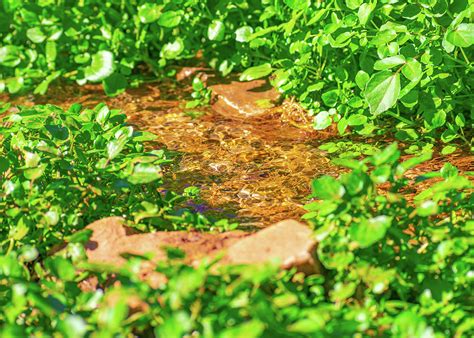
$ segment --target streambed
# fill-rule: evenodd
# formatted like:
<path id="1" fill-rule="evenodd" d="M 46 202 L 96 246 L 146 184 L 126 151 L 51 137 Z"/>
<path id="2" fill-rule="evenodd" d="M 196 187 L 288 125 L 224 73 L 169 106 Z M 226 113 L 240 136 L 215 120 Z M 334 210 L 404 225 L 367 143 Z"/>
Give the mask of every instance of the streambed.
<path id="1" fill-rule="evenodd" d="M 186 100 L 190 94 L 189 83 L 166 80 L 157 83 L 148 83 L 113 98 L 106 97 L 100 85 L 53 87 L 46 96 L 29 96 L 10 99 L 0 98 L 3 102 L 9 100 L 14 104 L 32 105 L 50 103 L 66 108 L 77 101 L 89 108 L 104 101 L 112 108 L 120 109 L 129 116 L 129 122 L 138 129 L 150 131 L 158 136 L 158 146 L 164 147 L 176 153 L 175 161 L 166 172 L 165 188 L 179 192 L 191 185 L 201 188 L 201 202 L 189 206 L 209 215 L 231 218 L 239 222 L 241 228 L 250 230 L 267 226 L 281 220 L 292 218 L 298 219 L 304 212 L 302 208 L 310 191 L 310 183 L 313 178 L 326 174 L 336 175 L 342 170 L 332 165 L 325 152 L 318 149 L 319 145 L 335 135 L 328 132 L 320 132 L 289 122 L 285 118 L 293 107 L 284 104 L 268 110 L 268 113 L 254 117 L 236 118 L 218 112 L 210 107 L 185 109 Z M 472 170 L 473 157 L 469 154 L 456 153 L 448 158 L 435 158 L 414 171 L 413 175 L 426 171 L 439 169 L 441 163 L 446 160 L 451 161 L 462 170 Z"/>

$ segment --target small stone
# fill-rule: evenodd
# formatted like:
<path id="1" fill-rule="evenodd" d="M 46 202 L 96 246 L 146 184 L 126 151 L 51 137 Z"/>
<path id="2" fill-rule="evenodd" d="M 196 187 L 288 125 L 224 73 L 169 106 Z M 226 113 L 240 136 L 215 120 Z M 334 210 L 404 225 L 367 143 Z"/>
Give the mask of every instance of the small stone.
<path id="1" fill-rule="evenodd" d="M 239 240 L 228 248 L 224 263 L 237 264 L 254 264 L 270 262 L 276 260 L 280 260 L 282 268 L 289 269 L 296 267 L 298 271 L 308 274 L 321 273 L 321 267 L 315 256 L 316 242 L 313 238 L 313 234 L 310 228 L 303 224 L 294 220 L 284 220 L 260 231 L 254 234 Z"/>
<path id="2" fill-rule="evenodd" d="M 239 119 L 244 118 L 261 116 L 268 112 L 270 108 L 274 107 L 279 104 L 280 94 L 265 80 L 253 80 L 255 81 L 242 82 L 233 81 L 227 84 L 217 84 L 210 86 L 213 94 L 216 99 L 212 106 L 213 109 L 220 114 L 231 118 L 235 118 Z"/>

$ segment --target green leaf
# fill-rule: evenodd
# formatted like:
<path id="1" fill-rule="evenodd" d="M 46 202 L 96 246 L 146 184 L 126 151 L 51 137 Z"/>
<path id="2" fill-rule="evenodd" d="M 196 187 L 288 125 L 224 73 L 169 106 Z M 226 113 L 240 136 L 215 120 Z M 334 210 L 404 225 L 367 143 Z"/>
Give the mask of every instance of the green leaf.
<path id="1" fill-rule="evenodd" d="M 158 20 L 161 15 L 161 11 L 163 7 L 163 6 L 151 3 L 145 3 L 144 5 L 140 6 L 138 10 L 138 14 L 139 18 L 142 23 L 150 23 L 155 21 Z"/>
<path id="2" fill-rule="evenodd" d="M 253 28 L 250 26 L 245 26 L 238 28 L 235 32 L 236 37 L 236 41 L 241 42 L 248 42 L 250 39 L 250 37 L 253 33 Z"/>
<path id="3" fill-rule="evenodd" d="M 87 67 L 84 71 L 85 75 L 85 78 L 89 81 L 93 82 L 97 82 L 102 80 L 106 78 L 112 74 L 114 70 L 114 56 L 112 52 L 103 50 L 105 51 L 100 51 L 92 56 L 92 61 L 91 65 Z"/>
<path id="4" fill-rule="evenodd" d="M 392 143 L 381 151 L 373 155 L 370 159 L 372 163 L 376 166 L 382 165 L 385 164 L 392 164 L 396 162 L 399 158 L 400 156 L 400 150 L 399 152 L 397 143 Z"/>
<path id="5" fill-rule="evenodd" d="M 390 227 L 392 222 L 392 218 L 385 215 L 381 215 L 370 219 L 362 219 L 358 222 L 353 222 L 350 228 L 349 232 L 351 239 L 358 243 L 362 248 L 366 248 L 372 245 L 380 240 L 385 237 L 386 231 Z"/>
<path id="6" fill-rule="evenodd" d="M 174 59 L 178 57 L 184 50 L 184 44 L 182 39 L 178 38 L 173 42 L 171 42 L 164 45 L 161 51 L 161 56 L 166 59 Z"/>
<path id="7" fill-rule="evenodd" d="M 424 319 L 417 314 L 413 311 L 408 310 L 399 314 L 395 319 L 391 328 L 391 332 L 394 337 L 435 337 L 435 335 L 430 327 L 428 327 Z"/>
<path id="8" fill-rule="evenodd" d="M 422 202 L 421 202 L 419 206 L 416 209 L 417 214 L 422 217 L 425 217 L 436 214 L 438 211 L 438 204 L 432 200 L 427 200 Z"/>
<path id="9" fill-rule="evenodd" d="M 362 90 L 364 90 L 366 86 L 366 85 L 370 78 L 369 74 L 362 70 L 359 70 L 357 74 L 356 73 L 355 81 L 358 87 Z"/>
<path id="10" fill-rule="evenodd" d="M 88 330 L 87 323 L 81 316 L 77 315 L 67 315 L 64 319 L 60 318 L 57 325 L 57 329 L 66 337 L 74 338 L 78 338 L 85 337 Z"/>
<path id="11" fill-rule="evenodd" d="M 314 118 L 314 128 L 317 130 L 321 130 L 325 129 L 331 125 L 333 121 L 331 115 L 326 111 L 320 111 Z"/>
<path id="12" fill-rule="evenodd" d="M 389 71 L 383 71 L 374 74 L 370 79 L 364 92 L 364 96 L 369 106 L 371 113 L 377 115 L 389 109 L 395 105 L 400 92 L 400 78 L 399 73 L 393 73 Z"/>
<path id="13" fill-rule="evenodd" d="M 111 140 L 107 145 L 107 155 L 109 160 L 113 159 L 120 154 L 126 144 L 128 140 L 126 137 L 121 137 L 120 139 L 116 140 Z"/>
<path id="14" fill-rule="evenodd" d="M 285 4 L 289 7 L 294 10 L 306 10 L 311 5 L 311 1 L 309 0 L 284 0 Z"/>
<path id="15" fill-rule="evenodd" d="M 347 7 L 352 10 L 358 9 L 362 4 L 363 2 L 363 0 L 346 0 L 345 2 Z"/>
<path id="16" fill-rule="evenodd" d="M 249 81 L 257 79 L 268 76 L 272 71 L 272 67 L 270 63 L 266 63 L 261 65 L 248 68 L 241 74 L 239 80 L 242 81 Z"/>
<path id="17" fill-rule="evenodd" d="M 413 58 L 409 58 L 403 67 L 402 70 L 403 75 L 409 80 L 412 81 L 416 81 L 421 78 L 422 74 L 422 69 L 421 64 L 415 59 Z"/>
<path id="18" fill-rule="evenodd" d="M 357 126 L 365 124 L 367 122 L 367 118 L 365 115 L 359 114 L 353 114 L 351 115 L 350 115 L 347 121 L 348 125 L 351 126 Z"/>
<path id="19" fill-rule="evenodd" d="M 23 88 L 24 82 L 24 78 L 21 76 L 17 77 L 8 78 L 6 81 L 6 84 L 9 92 L 13 94 L 17 93 Z"/>
<path id="20" fill-rule="evenodd" d="M 210 41 L 221 41 L 224 39 L 225 31 L 225 26 L 223 22 L 219 20 L 213 20 L 210 25 L 209 25 L 207 34 Z"/>
<path id="21" fill-rule="evenodd" d="M 334 89 L 323 93 L 321 96 L 321 98 L 326 106 L 333 107 L 335 107 L 338 101 L 339 97 L 339 91 L 338 89 Z"/>
<path id="22" fill-rule="evenodd" d="M 248 338 L 254 338 L 261 337 L 265 329 L 265 325 L 261 322 L 254 319 L 224 330 L 220 333 L 219 338 L 239 338 L 243 337 Z"/>
<path id="23" fill-rule="evenodd" d="M 365 26 L 368 21 L 371 14 L 375 7 L 375 4 L 373 3 L 364 3 L 359 7 L 358 11 L 358 15 L 359 21 L 362 26 Z"/>
<path id="24" fill-rule="evenodd" d="M 446 34 L 446 40 L 455 46 L 460 47 L 470 47 L 474 42 L 474 23 L 461 23 L 453 30 L 448 30 Z"/>
<path id="25" fill-rule="evenodd" d="M 395 30 L 391 29 L 384 29 L 386 30 L 382 30 L 378 31 L 374 38 L 369 42 L 375 46 L 379 46 L 383 44 L 387 44 L 389 42 L 393 40 L 397 37 L 397 33 Z"/>
<path id="26" fill-rule="evenodd" d="M 8 170 L 9 166 L 10 166 L 10 162 L 9 161 L 6 157 L 0 156 L 0 175 L 1 175 Z"/>
<path id="27" fill-rule="evenodd" d="M 394 67 L 405 63 L 405 57 L 402 55 L 398 55 L 396 56 L 391 56 L 375 62 L 374 67 L 375 70 L 383 70 L 390 69 Z"/>
<path id="28" fill-rule="evenodd" d="M 167 11 L 160 16 L 158 20 L 158 24 L 163 27 L 170 28 L 178 26 L 181 21 L 182 15 L 183 17 L 183 12 L 181 11 Z"/>
<path id="29" fill-rule="evenodd" d="M 70 281 L 74 280 L 75 276 L 75 272 L 76 270 L 70 261 L 62 257 L 58 256 L 54 256 L 49 258 L 45 260 L 45 266 L 57 277 L 65 281 Z"/>
<path id="30" fill-rule="evenodd" d="M 0 47 L 0 65 L 8 67 L 16 67 L 21 61 L 20 50 L 15 46 L 8 45 L 6 46 Z"/>
<path id="31" fill-rule="evenodd" d="M 333 200 L 340 199 L 344 195 L 345 191 L 344 187 L 339 181 L 334 178 L 330 176 L 323 176 L 323 177 L 313 180 L 312 184 L 312 188 L 313 196 L 325 200 Z"/>
<path id="32" fill-rule="evenodd" d="M 109 76 L 105 79 L 103 80 L 103 84 L 105 93 L 109 96 L 115 96 L 120 94 L 124 92 L 128 86 L 127 78 L 123 75 L 119 73 L 113 73 L 113 74 Z"/>
<path id="33" fill-rule="evenodd" d="M 441 150 L 441 154 L 444 155 L 448 155 L 454 153 L 457 149 L 457 147 L 456 146 L 448 145 L 442 148 L 444 149 Z"/>
<path id="34" fill-rule="evenodd" d="M 40 27 L 35 27 L 27 30 L 26 34 L 29 39 L 33 42 L 38 44 L 41 43 L 46 40 L 47 37 L 46 36 L 42 31 Z"/>
<path id="35" fill-rule="evenodd" d="M 149 163 L 139 163 L 134 166 L 133 173 L 127 178 L 130 183 L 135 184 L 143 184 L 150 183 L 158 179 L 162 176 L 161 168 L 159 166 Z"/>

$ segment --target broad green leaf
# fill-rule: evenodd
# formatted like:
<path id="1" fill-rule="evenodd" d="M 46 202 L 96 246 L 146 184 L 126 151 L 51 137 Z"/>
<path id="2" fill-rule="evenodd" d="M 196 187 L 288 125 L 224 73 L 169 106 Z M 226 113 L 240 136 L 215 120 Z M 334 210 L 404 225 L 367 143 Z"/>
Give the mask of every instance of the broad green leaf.
<path id="1" fill-rule="evenodd" d="M 294 10 L 306 10 L 311 4 L 311 0 L 284 0 L 285 4 L 289 7 Z"/>
<path id="2" fill-rule="evenodd" d="M 395 319 L 392 326 L 391 330 L 391 334 L 395 337 L 435 337 L 432 328 L 427 325 L 424 319 L 412 310 L 408 310 L 399 314 Z"/>
<path id="3" fill-rule="evenodd" d="M 428 200 L 421 202 L 419 206 L 416 209 L 417 214 L 422 217 L 425 217 L 433 215 L 437 213 L 438 211 L 438 204 L 432 200 Z"/>
<path id="4" fill-rule="evenodd" d="M 161 11 L 163 7 L 163 6 L 151 3 L 145 3 L 145 4 L 139 7 L 138 10 L 138 15 L 142 23 L 150 23 L 155 21 L 158 20 L 161 15 Z"/>
<path id="5" fill-rule="evenodd" d="M 85 337 L 88 330 L 87 323 L 81 316 L 77 315 L 68 315 L 64 318 L 59 319 L 57 326 L 57 329 L 66 337 L 74 338 L 78 338 Z"/>
<path id="6" fill-rule="evenodd" d="M 181 19 L 183 15 L 182 11 L 168 11 L 160 15 L 158 20 L 158 24 L 161 26 L 165 27 L 170 28 L 178 26 L 181 21 Z"/>
<path id="7" fill-rule="evenodd" d="M 334 178 L 330 176 L 323 176 L 323 177 L 313 180 L 312 184 L 312 188 L 313 196 L 325 200 L 333 200 L 340 199 L 344 195 L 345 191 L 344 187 L 339 181 Z"/>
<path id="8" fill-rule="evenodd" d="M 109 160 L 113 159 L 120 154 L 127 142 L 127 138 L 125 137 L 121 137 L 120 139 L 116 140 L 111 140 L 107 145 L 107 155 Z"/>
<path id="9" fill-rule="evenodd" d="M 369 105 L 371 113 L 377 115 L 393 107 L 397 101 L 400 91 L 400 77 L 399 73 L 393 73 L 389 71 L 383 71 L 376 73 L 372 76 L 367 84 L 364 94 L 365 99 Z"/>
<path id="10" fill-rule="evenodd" d="M 253 28 L 250 26 L 245 26 L 238 28 L 235 32 L 236 37 L 236 41 L 241 42 L 248 42 L 250 39 L 250 37 L 253 33 Z"/>
<path id="11" fill-rule="evenodd" d="M 362 26 L 365 26 L 368 21 L 371 14 L 375 7 L 374 3 L 364 3 L 359 7 L 358 12 L 358 17 L 360 22 Z"/>
<path id="12" fill-rule="evenodd" d="M 403 75 L 409 80 L 412 81 L 417 81 L 422 75 L 422 68 L 420 63 L 415 59 L 414 58 L 410 58 L 403 67 L 402 70 Z"/>
<path id="13" fill-rule="evenodd" d="M 326 111 L 320 111 L 314 118 L 314 128 L 317 130 L 321 130 L 325 129 L 331 125 L 333 121 L 331 115 Z"/>
<path id="14" fill-rule="evenodd" d="M 394 67 L 405 63 L 405 57 L 402 55 L 396 55 L 398 56 L 393 56 L 385 58 L 376 62 L 375 61 L 374 68 L 376 70 L 383 70 L 390 69 Z"/>
<path id="15" fill-rule="evenodd" d="M 362 90 L 364 90 L 366 86 L 366 85 L 370 78 L 369 74 L 362 70 L 359 70 L 357 74 L 356 73 L 355 81 L 358 87 Z"/>
<path id="16" fill-rule="evenodd" d="M 114 73 L 102 81 L 104 82 L 103 83 L 105 93 L 109 96 L 115 96 L 120 94 L 124 92 L 128 86 L 127 78 L 123 75 L 119 73 Z"/>
<path id="17" fill-rule="evenodd" d="M 127 178 L 130 183 L 135 184 L 143 184 L 150 183 L 162 177 L 161 169 L 159 166 L 149 163 L 139 163 L 134 166 L 133 173 Z"/>
<path id="18" fill-rule="evenodd" d="M 209 25 L 207 34 L 210 41 L 221 41 L 224 39 L 225 31 L 225 26 L 223 22 L 219 20 L 213 20 L 210 25 Z"/>
<path id="19" fill-rule="evenodd" d="M 444 155 L 448 155 L 454 153 L 457 149 L 457 147 L 456 146 L 448 145 L 446 147 L 445 145 L 441 151 L 441 154 Z"/>
<path id="20" fill-rule="evenodd" d="M 10 162 L 9 161 L 6 157 L 0 156 L 0 175 L 1 175 L 8 170 L 9 166 L 10 166 Z"/>
<path id="21" fill-rule="evenodd" d="M 248 68 L 241 74 L 239 80 L 242 81 L 249 81 L 257 79 L 268 76 L 272 71 L 272 67 L 270 63 L 266 63 L 261 65 Z"/>
<path id="22" fill-rule="evenodd" d="M 103 126 L 109 120 L 111 113 L 110 109 L 104 104 L 100 104 L 95 108 L 96 114 L 96 118 L 95 118 L 97 122 L 98 123 Z"/>
<path id="23" fill-rule="evenodd" d="M 386 30 L 382 30 L 378 31 L 374 38 L 369 42 L 375 46 L 379 46 L 383 44 L 387 44 L 389 42 L 393 40 L 397 37 L 397 33 L 395 30 L 391 29 L 384 29 Z"/>
<path id="24" fill-rule="evenodd" d="M 41 43 L 46 40 L 47 36 L 43 33 L 40 27 L 35 27 L 27 30 L 26 34 L 29 39 L 33 42 L 38 44 Z"/>
<path id="25" fill-rule="evenodd" d="M 87 80 L 93 82 L 97 82 L 102 80 L 106 78 L 112 74 L 114 70 L 114 56 L 112 52 L 103 50 L 105 51 L 100 51 L 92 56 L 92 61 L 91 65 L 84 70 L 85 76 Z"/>
<path id="26" fill-rule="evenodd" d="M 353 10 L 357 9 L 362 5 L 363 1 L 364 0 L 345 0 L 346 5 L 349 9 Z"/>
<path id="27" fill-rule="evenodd" d="M 47 41 L 46 45 L 45 52 L 46 59 L 49 64 L 53 63 L 56 59 L 57 55 L 57 43 L 53 41 Z"/>
<path id="28" fill-rule="evenodd" d="M 351 126 L 357 126 L 365 124 L 367 122 L 367 118 L 365 115 L 359 114 L 353 114 L 351 115 L 350 115 L 347 121 L 348 125 Z"/>
<path id="29" fill-rule="evenodd" d="M 362 219 L 359 221 L 353 222 L 351 226 L 349 231 L 351 239 L 358 243 L 362 248 L 366 248 L 374 244 L 383 238 L 384 238 L 387 230 L 391 225 L 392 221 L 392 218 L 385 215 L 381 215 L 370 219 Z"/>
<path id="30" fill-rule="evenodd" d="M 339 95 L 339 91 L 338 89 L 334 89 L 323 93 L 321 96 L 321 98 L 326 106 L 333 107 L 335 107 L 338 101 Z"/>
<path id="31" fill-rule="evenodd" d="M 45 260 L 45 265 L 54 275 L 62 280 L 67 281 L 71 281 L 75 279 L 76 270 L 70 261 L 65 258 L 59 256 L 50 257 Z"/>
<path id="32" fill-rule="evenodd" d="M 8 89 L 9 92 L 13 94 L 20 92 L 20 91 L 23 87 L 24 83 L 24 78 L 21 76 L 17 77 L 8 78 L 6 81 L 6 85 Z"/>
<path id="33" fill-rule="evenodd" d="M 166 59 L 174 59 L 178 57 L 184 50 L 184 44 L 182 39 L 178 38 L 173 42 L 171 42 L 164 45 L 161 51 L 161 56 Z"/>
<path id="34" fill-rule="evenodd" d="M 470 47 L 474 42 L 474 23 L 462 23 L 453 30 L 448 30 L 446 34 L 446 40 L 455 46 L 460 47 Z"/>
<path id="35" fill-rule="evenodd" d="M 400 150 L 399 152 L 397 143 L 392 143 L 381 151 L 373 155 L 370 159 L 372 163 L 376 166 L 382 165 L 385 164 L 392 164 L 396 162 L 399 158 L 400 156 Z"/>

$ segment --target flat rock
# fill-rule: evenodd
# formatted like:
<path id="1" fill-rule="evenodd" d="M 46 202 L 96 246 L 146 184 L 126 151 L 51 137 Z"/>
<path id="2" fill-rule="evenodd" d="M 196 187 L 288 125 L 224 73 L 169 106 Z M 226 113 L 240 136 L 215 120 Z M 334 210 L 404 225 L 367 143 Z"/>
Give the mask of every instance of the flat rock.
<path id="1" fill-rule="evenodd" d="M 280 95 L 266 80 L 253 80 L 255 81 L 244 82 L 232 81 L 229 83 L 214 84 L 209 87 L 212 91 L 214 98 L 214 102 L 211 107 L 218 113 L 228 117 L 238 119 L 262 116 L 279 103 Z"/>
<path id="2" fill-rule="evenodd" d="M 137 234 L 124 225 L 124 220 L 119 217 L 109 217 L 90 224 L 86 228 L 94 231 L 88 243 L 86 243 L 86 253 L 90 262 L 109 264 L 117 266 L 122 265 L 125 261 L 121 254 L 127 253 L 141 255 L 148 253 L 152 253 L 153 257 L 152 261 L 158 261 L 166 259 L 166 252 L 163 248 L 167 246 L 176 247 L 184 251 L 186 255 L 186 261 L 191 262 L 199 259 L 205 256 L 211 256 L 229 245 L 238 239 L 246 235 L 245 233 L 238 231 L 223 233 L 208 233 L 177 231 Z"/>
<path id="3" fill-rule="evenodd" d="M 289 269 L 296 267 L 298 271 L 308 274 L 321 273 L 321 267 L 315 256 L 316 242 L 313 238 L 312 230 L 305 225 L 295 220 L 284 220 L 245 238 L 241 239 L 229 247 L 225 259 L 225 263 L 234 264 L 250 264 L 263 263 L 278 260 L 281 264 L 282 268 Z"/>
<path id="4" fill-rule="evenodd" d="M 158 276 L 153 276 L 153 263 L 166 259 L 165 247 L 175 247 L 184 251 L 186 255 L 185 262 L 192 264 L 208 257 L 214 257 L 220 253 L 226 253 L 221 264 L 257 264 L 275 261 L 279 261 L 283 269 L 290 269 L 294 267 L 299 271 L 309 274 L 320 272 L 320 266 L 315 257 L 316 244 L 311 230 L 305 225 L 294 220 L 285 220 L 273 225 L 253 234 L 237 231 L 221 233 L 210 233 L 175 231 L 138 234 L 124 225 L 124 220 L 119 217 L 110 217 L 94 222 L 86 227 L 94 232 L 86 246 L 86 253 L 90 262 L 120 266 L 126 262 L 122 255 L 126 253 L 140 255 L 148 253 L 153 253 L 152 262 L 144 263 L 142 275 L 147 278 L 162 278 Z"/>

